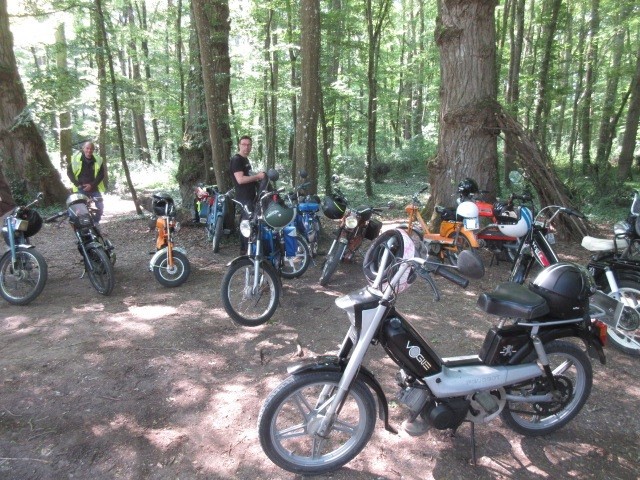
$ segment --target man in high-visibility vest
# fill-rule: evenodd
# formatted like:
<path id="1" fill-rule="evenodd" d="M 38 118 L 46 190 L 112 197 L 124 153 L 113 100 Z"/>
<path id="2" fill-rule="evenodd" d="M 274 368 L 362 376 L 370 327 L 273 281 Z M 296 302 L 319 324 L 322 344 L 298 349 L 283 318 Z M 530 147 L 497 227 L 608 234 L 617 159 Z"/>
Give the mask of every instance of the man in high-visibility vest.
<path id="1" fill-rule="evenodd" d="M 93 142 L 87 141 L 83 146 L 81 152 L 78 152 L 73 155 L 67 169 L 67 174 L 73 185 L 72 190 L 86 195 L 93 198 L 97 211 L 94 218 L 96 226 L 98 225 L 102 216 L 104 209 L 102 194 L 105 190 L 104 180 L 105 174 L 105 166 L 100 156 L 94 153 L 95 148 Z"/>

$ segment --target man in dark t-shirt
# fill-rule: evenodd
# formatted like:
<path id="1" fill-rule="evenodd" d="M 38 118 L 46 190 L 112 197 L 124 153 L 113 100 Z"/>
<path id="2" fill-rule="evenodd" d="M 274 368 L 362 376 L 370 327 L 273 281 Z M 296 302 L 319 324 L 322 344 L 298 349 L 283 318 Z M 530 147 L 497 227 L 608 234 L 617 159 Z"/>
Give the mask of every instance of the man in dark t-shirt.
<path id="1" fill-rule="evenodd" d="M 256 198 L 258 184 L 265 176 L 264 171 L 254 175 L 251 174 L 251 166 L 248 157 L 251 151 L 252 145 L 252 141 L 251 137 L 245 135 L 240 138 L 238 146 L 238 152 L 231 158 L 230 165 L 230 170 L 233 184 L 235 188 L 235 196 L 236 200 L 247 206 L 252 211 Z M 246 253 L 246 239 L 241 236 L 241 247 L 242 253 Z M 247 213 L 243 210 L 241 219 L 247 218 Z"/>

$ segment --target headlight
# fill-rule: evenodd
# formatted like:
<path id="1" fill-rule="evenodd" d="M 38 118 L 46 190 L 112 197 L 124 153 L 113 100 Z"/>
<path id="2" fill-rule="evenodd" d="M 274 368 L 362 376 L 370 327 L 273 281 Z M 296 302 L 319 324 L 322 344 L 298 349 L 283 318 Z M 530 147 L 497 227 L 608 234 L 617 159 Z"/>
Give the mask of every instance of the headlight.
<path id="1" fill-rule="evenodd" d="M 240 226 L 240 231 L 243 236 L 247 238 L 251 237 L 250 236 L 251 230 L 250 221 L 245 219 L 241 221 Z"/>
<path id="2" fill-rule="evenodd" d="M 358 218 L 354 215 L 350 215 L 346 218 L 345 222 L 345 226 L 349 229 L 353 229 L 357 227 L 358 223 Z"/>

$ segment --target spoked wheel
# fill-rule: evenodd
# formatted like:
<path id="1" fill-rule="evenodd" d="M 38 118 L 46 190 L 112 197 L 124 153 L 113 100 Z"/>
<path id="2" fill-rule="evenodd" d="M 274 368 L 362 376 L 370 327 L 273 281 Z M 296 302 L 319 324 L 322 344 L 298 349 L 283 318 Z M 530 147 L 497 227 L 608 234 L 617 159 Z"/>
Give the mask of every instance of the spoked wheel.
<path id="1" fill-rule="evenodd" d="M 281 271 L 280 273 L 283 278 L 290 279 L 299 277 L 305 273 L 311 262 L 311 256 L 309 244 L 301 237 L 297 237 L 296 240 L 297 246 L 295 255 L 291 256 L 286 256 L 283 258 Z"/>
<path id="2" fill-rule="evenodd" d="M 221 293 L 224 308 L 228 315 L 238 324 L 246 326 L 258 326 L 268 321 L 274 314 L 278 306 L 281 288 L 279 279 L 274 269 L 267 262 L 260 262 L 257 268 L 257 276 L 254 260 L 247 258 L 242 258 L 230 266 L 222 280 Z"/>
<path id="3" fill-rule="evenodd" d="M 176 287 L 182 285 L 188 278 L 190 274 L 190 263 L 186 255 L 179 251 L 173 250 L 172 255 L 173 263 L 173 267 L 169 267 L 168 254 L 166 250 L 158 259 L 153 268 L 153 272 L 156 279 L 161 285 L 168 287 Z"/>
<path id="4" fill-rule="evenodd" d="M 461 251 L 474 248 L 471 245 L 471 244 L 467 238 L 463 234 L 458 234 L 455 242 L 453 246 L 444 246 L 445 252 L 445 260 L 450 264 L 455 266 L 457 263 L 458 256 Z M 454 238 L 456 234 L 455 232 L 451 232 L 451 234 L 446 238 Z"/>
<path id="5" fill-rule="evenodd" d="M 289 377 L 272 392 L 263 405 L 258 419 L 259 437 L 264 452 L 279 467 L 294 473 L 314 475 L 326 473 L 338 469 L 356 456 L 367 444 L 372 434 L 376 418 L 376 403 L 370 391 L 362 381 L 356 379 L 351 387 L 343 405 L 327 431 L 321 435 L 319 431 L 336 390 L 342 373 L 334 372 L 313 372 Z"/>
<path id="6" fill-rule="evenodd" d="M 7 251 L 0 259 L 0 293 L 5 300 L 14 305 L 26 305 L 35 299 L 42 291 L 45 285 L 48 274 L 48 270 L 46 262 L 44 258 L 39 252 L 32 248 L 29 249 L 17 247 L 16 252 L 16 262 L 12 265 L 11 252 Z"/>
<path id="7" fill-rule="evenodd" d="M 506 387 L 507 394 L 520 397 L 521 402 L 507 400 L 507 404 L 501 415 L 506 424 L 516 432 L 530 436 L 544 435 L 560 429 L 577 415 L 587 400 L 591 391 L 593 376 L 590 360 L 582 350 L 571 343 L 560 341 L 553 341 L 545 346 L 556 385 L 556 391 L 551 391 L 544 376 L 538 377 L 527 383 Z M 549 401 L 527 402 L 527 396 L 544 396 L 549 395 Z M 528 361 L 532 361 L 534 357 L 529 357 Z"/>
<path id="8" fill-rule="evenodd" d="M 347 245 L 346 244 L 337 242 L 334 247 L 327 255 L 319 282 L 322 287 L 327 286 L 332 276 L 335 272 L 341 260 L 344 255 Z"/>
<path id="9" fill-rule="evenodd" d="M 607 334 L 611 344 L 613 347 L 631 356 L 640 356 L 640 328 L 633 330 L 627 330 L 614 326 L 608 325 Z M 618 282 L 619 290 L 621 294 L 621 302 L 626 306 L 633 307 L 636 311 L 640 311 L 640 285 L 633 282 L 623 280 Z"/>
<path id="10" fill-rule="evenodd" d="M 113 267 L 109 258 L 105 251 L 101 248 L 94 248 L 87 249 L 87 255 L 92 267 L 87 266 L 86 269 L 89 279 L 94 288 L 102 295 L 110 295 L 114 287 L 115 283 Z"/>
<path id="11" fill-rule="evenodd" d="M 223 216 L 218 216 L 216 220 L 212 237 L 212 248 L 214 253 L 219 253 L 220 244 L 223 233 Z"/>

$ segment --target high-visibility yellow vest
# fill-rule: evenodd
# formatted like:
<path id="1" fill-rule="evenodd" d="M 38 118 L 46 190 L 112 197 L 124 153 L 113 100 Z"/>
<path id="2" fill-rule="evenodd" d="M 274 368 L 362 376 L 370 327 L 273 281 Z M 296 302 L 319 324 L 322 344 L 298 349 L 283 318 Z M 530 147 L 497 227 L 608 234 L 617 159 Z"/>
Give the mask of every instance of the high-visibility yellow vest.
<path id="1" fill-rule="evenodd" d="M 71 161 L 71 167 L 75 178 L 77 179 L 80 173 L 82 166 L 82 152 L 77 152 L 72 156 Z M 94 164 L 94 177 L 97 177 L 103 162 L 100 156 L 94 153 L 93 157 L 95 161 Z M 105 189 L 104 180 L 99 183 L 97 188 L 100 193 L 107 191 Z M 71 191 L 78 192 L 78 188 L 74 184 Z"/>

